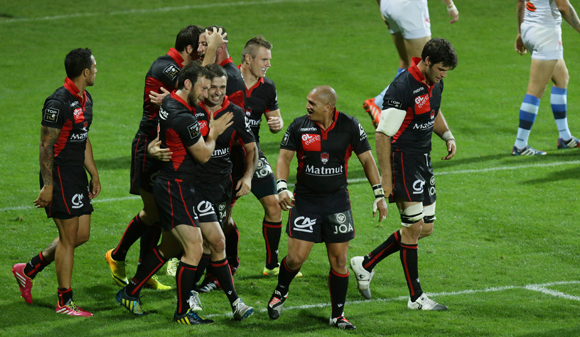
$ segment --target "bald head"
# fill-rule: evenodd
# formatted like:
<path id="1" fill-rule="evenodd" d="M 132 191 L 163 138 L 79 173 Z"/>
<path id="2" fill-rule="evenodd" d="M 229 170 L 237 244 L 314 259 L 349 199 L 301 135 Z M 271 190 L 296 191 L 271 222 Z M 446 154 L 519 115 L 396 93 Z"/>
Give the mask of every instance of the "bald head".
<path id="1" fill-rule="evenodd" d="M 329 104 L 333 107 L 336 105 L 337 97 L 337 95 L 335 91 L 332 87 L 325 85 L 321 86 L 319 86 L 313 89 L 310 93 L 318 99 L 320 103 L 324 105 Z"/>

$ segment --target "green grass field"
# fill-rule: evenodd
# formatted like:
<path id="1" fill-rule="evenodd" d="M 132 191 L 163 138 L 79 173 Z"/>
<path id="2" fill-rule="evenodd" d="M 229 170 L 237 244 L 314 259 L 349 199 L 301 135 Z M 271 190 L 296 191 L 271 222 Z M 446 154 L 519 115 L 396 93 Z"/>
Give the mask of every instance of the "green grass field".
<path id="1" fill-rule="evenodd" d="M 170 323 L 175 307 L 175 292 L 142 291 L 143 306 L 153 314 L 137 319 L 115 303 L 116 288 L 103 255 L 117 243 L 129 220 L 141 209 L 140 201 L 129 195 L 130 142 L 140 121 L 144 76 L 153 61 L 173 46 L 176 33 L 187 24 L 226 26 L 234 62 L 238 64 L 243 44 L 260 33 L 274 44 L 272 66 L 267 75 L 277 84 L 279 103 L 286 125 L 305 112 L 306 95 L 315 85 L 333 85 L 339 96 L 337 108 L 360 119 L 375 147 L 371 121 L 361 107 L 364 100 L 378 94 L 393 78 L 399 60 L 374 0 L 303 0 L 192 2 L 99 1 L 78 3 L 59 1 L 2 1 L 0 8 L 0 100 L 3 110 L 0 119 L 0 228 L 3 234 L 0 256 L 0 335 L 13 336 L 180 336 L 198 333 L 217 336 L 292 336 L 303 335 L 332 336 L 347 334 L 328 327 L 330 304 L 327 282 L 329 268 L 323 244 L 316 246 L 302 270 L 304 278 L 294 280 L 281 318 L 271 322 L 264 309 L 277 281 L 261 275 L 265 255 L 261 229 L 262 208 L 252 196 L 241 198 L 233 212 L 241 233 L 241 267 L 233 279 L 243 300 L 256 308 L 256 314 L 245 322 L 230 322 L 230 310 L 224 293 L 202 294 L 203 315 L 217 320 L 213 326 L 187 328 Z M 372 286 L 373 300 L 364 300 L 356 289 L 356 281 L 351 277 L 345 314 L 358 328 L 352 335 L 373 336 L 580 336 L 580 268 L 578 219 L 580 150 L 556 151 L 557 132 L 546 93 L 529 144 L 549 154 L 540 158 L 517 158 L 510 155 L 517 128 L 519 107 L 528 82 L 529 56 L 520 57 L 513 48 L 516 32 L 515 1 L 490 0 L 486 1 L 457 1 L 461 21 L 449 26 L 447 13 L 441 1 L 429 1 L 433 35 L 450 39 L 459 54 L 459 65 L 446 79 L 442 108 L 458 143 L 458 154 L 449 162 L 439 161 L 445 151 L 443 141 L 435 140 L 432 154 L 439 193 L 435 234 L 420 243 L 419 264 L 422 288 L 434 299 L 449 306 L 448 312 L 417 312 L 406 309 L 408 293 L 397 254 L 378 264 Z M 32 306 L 22 300 L 11 272 L 12 264 L 26 261 L 39 252 L 57 235 L 55 224 L 31 204 L 38 194 L 38 149 L 41 109 L 45 98 L 64 82 L 63 60 L 67 52 L 76 47 L 91 47 L 98 64 L 97 84 L 89 89 L 95 101 L 95 116 L 90 135 L 103 189 L 94 206 L 91 240 L 76 251 L 73 287 L 78 304 L 96 315 L 89 319 L 67 317 L 54 314 L 57 288 L 54 266 L 49 266 L 35 280 Z M 391 205 L 389 218 L 379 227 L 371 214 L 372 193 L 357 158 L 352 158 L 349 173 L 351 199 L 358 237 L 350 243 L 349 256 L 366 254 L 400 227 L 398 212 Z M 563 38 L 571 79 L 568 89 L 569 126 L 580 137 L 580 41 L 578 33 L 563 23 Z M 263 133 L 262 146 L 271 163 L 275 163 L 282 134 Z M 135 273 L 138 248 L 131 249 L 129 275 Z M 286 236 L 282 237 L 281 256 L 286 254 Z M 161 275 L 163 282 L 174 285 L 172 277 Z"/>

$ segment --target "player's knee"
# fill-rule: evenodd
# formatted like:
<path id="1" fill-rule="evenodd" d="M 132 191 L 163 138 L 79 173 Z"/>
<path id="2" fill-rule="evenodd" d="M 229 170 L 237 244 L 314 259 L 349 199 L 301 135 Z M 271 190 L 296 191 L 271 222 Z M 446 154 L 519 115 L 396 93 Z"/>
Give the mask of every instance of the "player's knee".
<path id="1" fill-rule="evenodd" d="M 210 248 L 212 252 L 220 253 L 221 252 L 225 251 L 225 238 L 222 236 L 218 236 L 220 237 L 213 238 L 211 242 L 210 243 Z"/>
<path id="2" fill-rule="evenodd" d="M 90 237 L 90 236 L 88 233 L 84 234 L 85 233 L 81 234 L 79 233 L 77 236 L 76 241 L 76 245 L 77 247 L 83 244 L 84 244 L 89 241 Z"/>
<path id="3" fill-rule="evenodd" d="M 290 251 L 286 257 L 286 264 L 288 268 L 292 270 L 296 270 L 300 268 L 305 261 L 308 256 L 308 254 L 303 254 L 299 252 L 295 252 L 291 254 Z"/>
<path id="4" fill-rule="evenodd" d="M 422 203 L 418 203 L 408 207 L 403 210 L 399 209 L 401 219 L 401 223 L 403 227 L 410 228 L 411 232 L 416 231 L 416 228 L 421 226 L 416 226 L 416 224 L 421 223 L 422 226 L 422 222 L 424 216 Z"/>

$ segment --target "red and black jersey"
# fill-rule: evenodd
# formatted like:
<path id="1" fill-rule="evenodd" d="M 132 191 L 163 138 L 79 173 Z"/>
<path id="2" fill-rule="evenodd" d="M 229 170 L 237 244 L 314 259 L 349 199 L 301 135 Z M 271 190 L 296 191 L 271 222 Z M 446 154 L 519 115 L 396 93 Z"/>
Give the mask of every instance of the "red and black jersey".
<path id="1" fill-rule="evenodd" d="M 262 115 L 270 111 L 274 111 L 279 109 L 277 99 L 277 93 L 275 85 L 273 81 L 267 77 L 258 79 L 260 80 L 251 88 L 246 88 L 245 104 L 246 122 L 249 126 L 254 134 L 256 141 L 259 147 L 259 130 L 262 119 Z"/>
<path id="2" fill-rule="evenodd" d="M 233 112 L 233 124 L 220 135 L 217 139 L 214 151 L 209 161 L 202 165 L 197 165 L 195 175 L 199 182 L 217 182 L 229 177 L 232 171 L 232 163 L 230 159 L 232 145 L 237 138 L 242 145 L 256 141 L 250 129 L 246 127 L 243 109 L 229 101 L 227 95 L 220 109 L 214 113 L 214 119 L 218 119 L 226 113 Z M 207 109 L 203 104 L 196 110 L 196 115 L 200 128 L 200 133 L 205 138 L 209 132 L 209 115 Z"/>
<path id="3" fill-rule="evenodd" d="M 157 131 L 159 107 L 151 102 L 149 95 L 150 91 L 161 92 L 160 88 L 163 87 L 171 92 L 176 89 L 178 75 L 183 65 L 183 59 L 176 49 L 170 48 L 167 54 L 158 58 L 151 66 L 146 76 L 145 80 L 143 114 L 139 129 L 140 134 L 155 138 Z"/>
<path id="4" fill-rule="evenodd" d="M 327 130 L 323 130 L 318 124 L 310 120 L 307 115 L 296 118 L 287 129 L 281 144 L 281 149 L 296 151 L 298 162 L 296 186 L 294 192 L 305 196 L 324 197 L 336 194 L 347 187 L 347 177 L 348 161 L 353 151 L 358 155 L 371 150 L 366 133 L 356 118 L 334 110 L 334 122 Z"/>
<path id="5" fill-rule="evenodd" d="M 43 108 L 42 125 L 46 127 L 56 128 L 61 130 L 57 141 L 54 145 L 54 165 L 61 166 L 84 166 L 85 152 L 88 133 L 93 117 L 93 103 L 91 95 L 85 90 L 82 94 L 82 98 L 79 90 L 71 79 L 67 77 L 63 87 L 58 88 L 53 94 L 46 99 Z"/>
<path id="6" fill-rule="evenodd" d="M 226 94 L 229 98 L 230 102 L 244 109 L 245 85 L 243 78 L 239 69 L 235 65 L 231 57 L 222 62 L 220 65 L 224 68 L 228 77 L 227 82 Z"/>
<path id="7" fill-rule="evenodd" d="M 171 161 L 161 163 L 158 176 L 171 180 L 179 180 L 187 182 L 194 182 L 194 171 L 197 164 L 189 152 L 187 148 L 193 145 L 199 141 L 201 137 L 199 125 L 195 115 L 195 109 L 189 106 L 190 105 L 174 92 L 163 99 L 162 104 L 159 110 L 159 120 L 160 128 L 159 135 L 162 142 L 161 148 L 167 148 L 173 153 Z"/>
<path id="8" fill-rule="evenodd" d="M 384 97 L 383 109 L 394 108 L 406 111 L 406 115 L 402 124 L 397 132 L 392 138 L 391 150 L 412 153 L 427 153 L 431 151 L 431 141 L 434 123 L 440 108 L 441 102 L 441 96 L 443 89 L 443 80 L 429 87 L 423 83 L 424 77 L 416 65 L 422 60 L 419 58 L 413 58 L 412 64 L 407 71 L 400 74 L 390 85 Z"/>

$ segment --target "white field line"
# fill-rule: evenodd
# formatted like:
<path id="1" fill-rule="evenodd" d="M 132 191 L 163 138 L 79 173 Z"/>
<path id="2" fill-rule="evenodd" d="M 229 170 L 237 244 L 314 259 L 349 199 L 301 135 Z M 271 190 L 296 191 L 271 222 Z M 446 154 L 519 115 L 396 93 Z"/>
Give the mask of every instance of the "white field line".
<path id="1" fill-rule="evenodd" d="M 577 301 L 580 301 L 580 297 L 570 295 L 560 292 L 551 290 L 545 287 L 560 285 L 580 284 L 580 281 L 562 281 L 543 284 L 533 284 L 522 286 L 511 286 L 497 287 L 449 292 L 431 293 L 427 293 L 428 296 L 449 296 L 480 293 L 506 291 L 506 290 L 521 289 L 536 291 L 549 295 Z M 407 301 L 409 297 L 407 296 L 399 296 L 401 297 L 389 298 L 382 298 L 367 300 L 348 301 L 344 304 L 352 305 L 353 304 L 379 302 L 402 301 Z M 307 305 L 284 307 L 284 311 L 293 310 L 298 310 L 314 308 L 322 308 L 331 306 L 330 301 L 325 303 L 311 304 Z M 224 313 L 220 314 L 216 314 L 202 315 L 205 317 L 232 316 L 232 313 Z M 256 309 L 256 312 L 266 312 L 267 308 Z"/>
<path id="2" fill-rule="evenodd" d="M 0 24 L 5 23 L 11 23 L 28 22 L 54 20 L 67 19 L 82 17 L 89 17 L 105 15 L 120 15 L 143 14 L 163 12 L 178 11 L 207 8 L 228 7 L 258 5 L 264 5 L 286 3 L 317 2 L 337 1 L 335 0 L 264 0 L 260 1 L 243 1 L 228 3 L 215 3 L 194 5 L 190 5 L 174 7 L 167 7 L 148 9 L 131 9 L 119 11 L 105 12 L 95 12 L 71 14 L 67 15 L 49 16 L 37 18 L 22 18 L 0 19 Z"/>
<path id="3" fill-rule="evenodd" d="M 435 176 L 442 175 L 461 174 L 482 173 L 495 171 L 514 170 L 530 168 L 539 168 L 567 165 L 580 165 L 580 159 L 575 161 L 570 161 L 547 163 L 542 163 L 526 165 L 521 165 L 500 167 L 496 167 L 479 169 L 463 170 L 451 171 L 435 172 Z M 129 196 L 123 197 L 101 199 L 96 199 L 92 201 L 93 203 L 114 202 L 118 201 L 138 199 L 138 196 Z M 0 212 L 28 209 L 34 208 L 34 206 L 14 206 L 12 207 L 8 207 L 0 208 Z M 366 178 L 358 178 L 354 179 L 349 179 L 348 182 L 351 183 L 366 181 Z M 288 184 L 291 188 L 295 184 Z"/>

